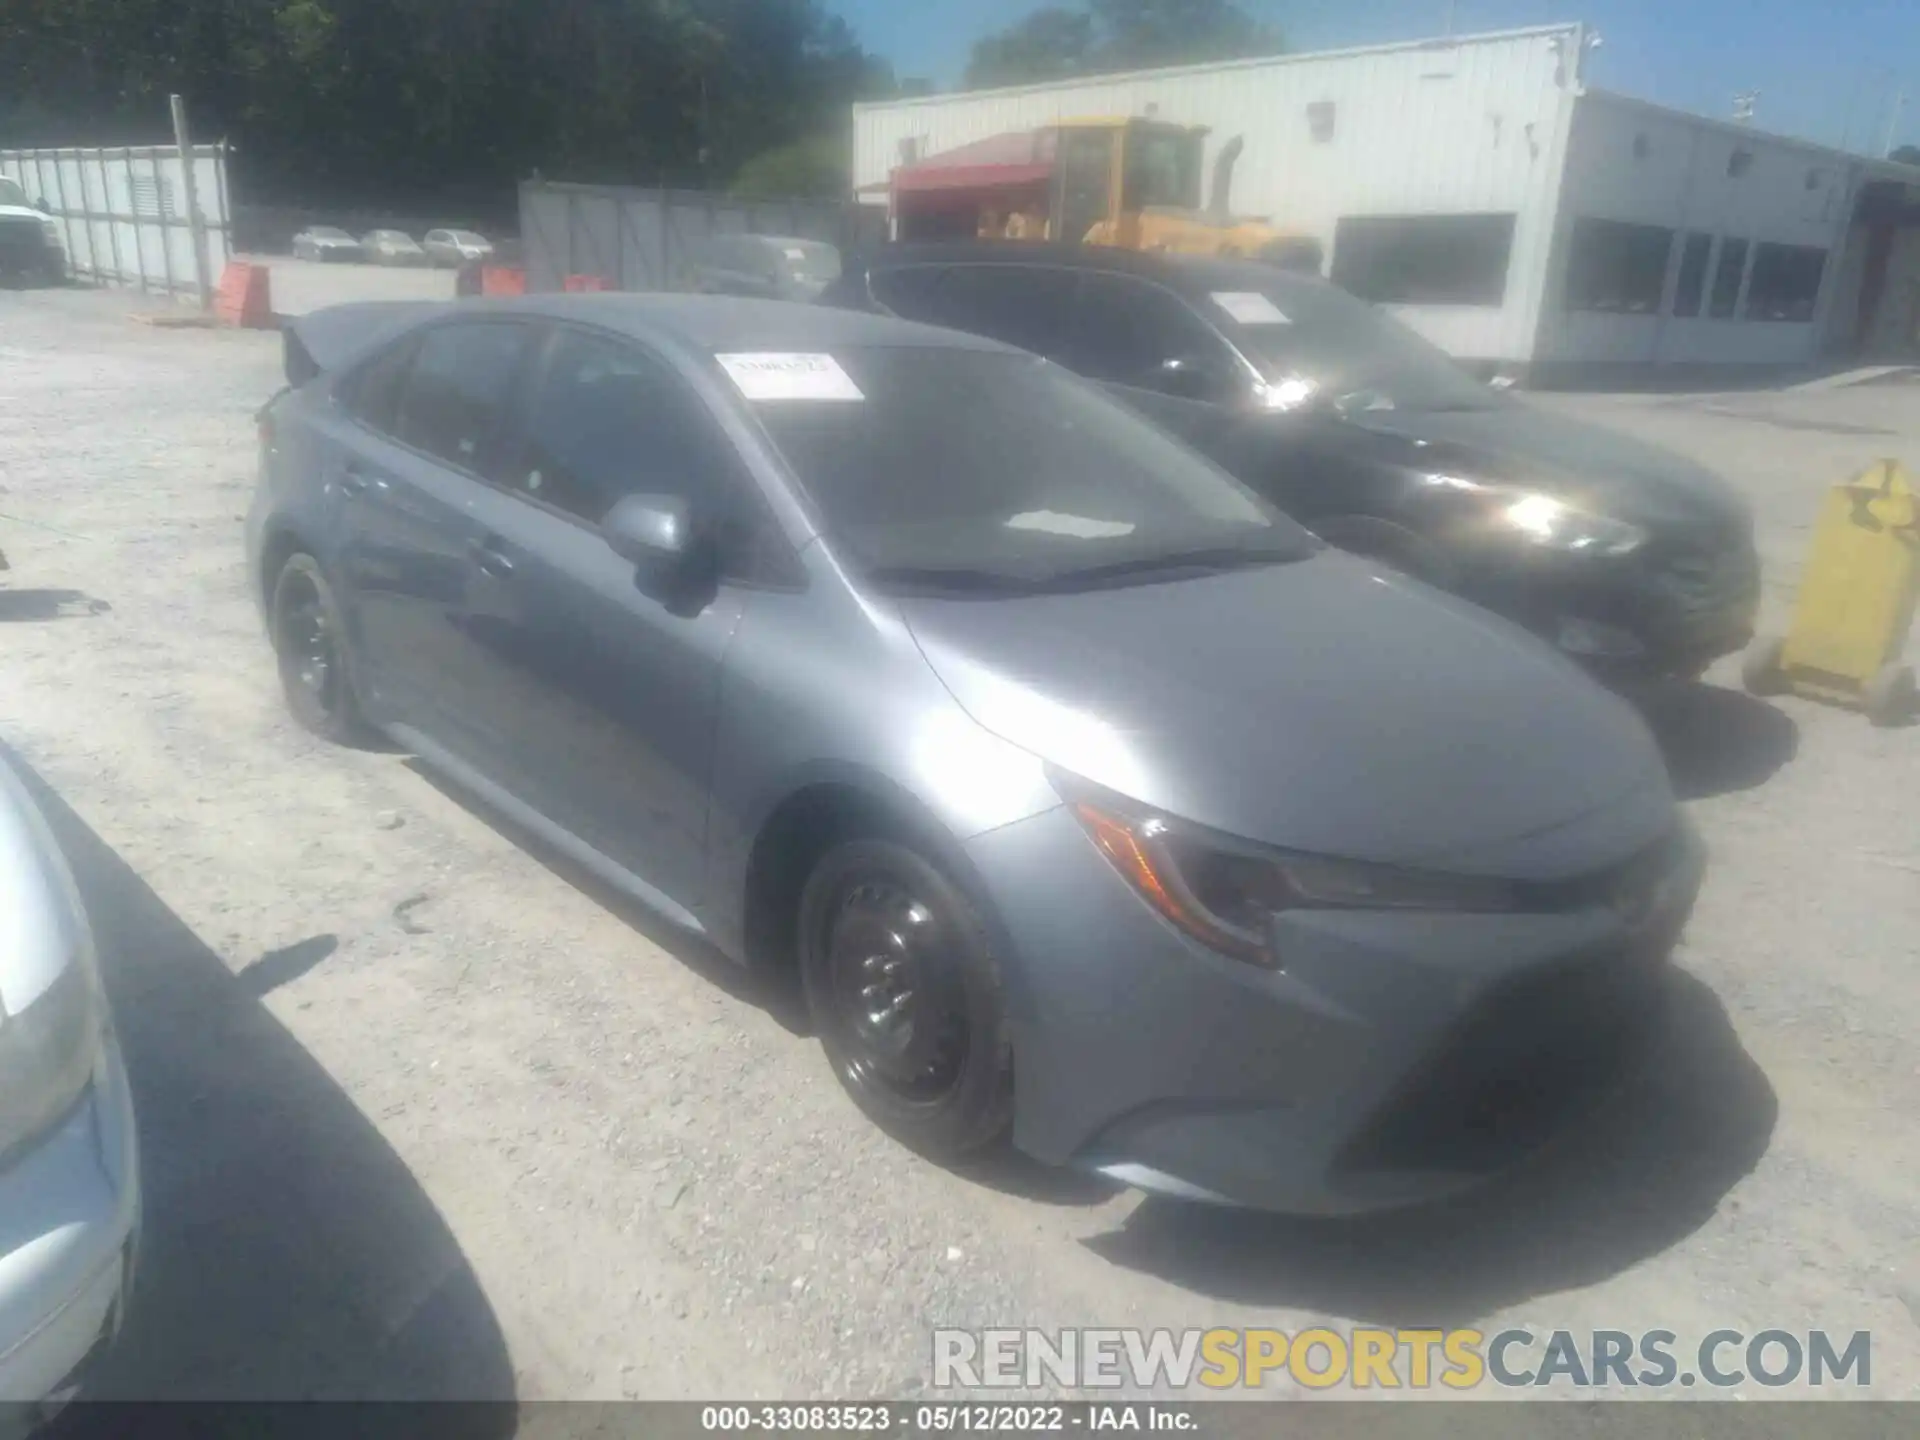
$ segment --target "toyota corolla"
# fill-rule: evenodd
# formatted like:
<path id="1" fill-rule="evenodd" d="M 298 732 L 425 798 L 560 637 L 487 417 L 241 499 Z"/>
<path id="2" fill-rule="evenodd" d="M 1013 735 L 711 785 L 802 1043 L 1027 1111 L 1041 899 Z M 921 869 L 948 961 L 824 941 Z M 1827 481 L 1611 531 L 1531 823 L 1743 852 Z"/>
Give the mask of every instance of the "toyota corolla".
<path id="1" fill-rule="evenodd" d="M 248 525 L 251 571 L 292 712 L 329 738 L 378 729 L 566 855 L 743 964 L 797 972 L 834 1073 L 864 1112 L 918 1149 L 950 1156 L 1009 1138 L 1034 1156 L 1173 1194 L 1293 1211 L 1332 1212 L 1409 1203 L 1461 1188 L 1537 1147 L 1629 1063 L 1702 874 L 1655 745 L 1634 712 L 1532 636 L 1485 612 L 1327 548 L 1206 459 L 1056 366 L 988 341 L 859 313 L 703 296 L 551 296 L 316 313 L 288 332 L 288 388 L 261 413 L 262 476 Z"/>

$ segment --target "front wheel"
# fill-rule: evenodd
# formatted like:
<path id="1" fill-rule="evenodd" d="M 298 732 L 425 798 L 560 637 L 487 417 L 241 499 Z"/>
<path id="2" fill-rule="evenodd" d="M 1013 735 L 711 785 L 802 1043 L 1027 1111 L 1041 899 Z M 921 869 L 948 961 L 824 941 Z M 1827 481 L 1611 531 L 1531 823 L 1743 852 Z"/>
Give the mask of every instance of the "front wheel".
<path id="1" fill-rule="evenodd" d="M 353 744 L 364 735 L 366 728 L 347 667 L 344 631 L 332 592 L 317 562 L 307 554 L 295 554 L 283 565 L 274 588 L 270 611 L 270 634 L 287 703 L 298 722 L 317 735 L 334 743 Z"/>
<path id="2" fill-rule="evenodd" d="M 909 1147 L 932 1158 L 950 1160 L 984 1148 L 1004 1136 L 1012 1115 L 1012 1057 L 999 967 L 986 931 L 971 903 L 937 867 L 917 851 L 887 840 L 863 839 L 838 845 L 822 859 L 807 882 L 800 904 L 799 959 L 808 1008 L 835 1076 L 864 1114 Z"/>

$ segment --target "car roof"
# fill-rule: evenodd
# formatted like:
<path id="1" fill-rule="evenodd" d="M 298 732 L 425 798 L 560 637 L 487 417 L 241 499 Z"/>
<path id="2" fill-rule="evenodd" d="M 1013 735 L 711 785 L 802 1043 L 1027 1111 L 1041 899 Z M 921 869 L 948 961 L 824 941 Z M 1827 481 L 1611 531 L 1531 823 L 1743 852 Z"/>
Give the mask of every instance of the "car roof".
<path id="1" fill-rule="evenodd" d="M 465 299 L 431 307 L 435 319 L 499 313 L 576 321 L 643 339 L 665 337 L 707 354 L 735 351 L 815 351 L 841 346 L 922 346 L 994 351 L 1012 349 L 993 340 L 879 315 L 834 307 L 735 297 L 657 293 L 597 293 Z"/>
<path id="2" fill-rule="evenodd" d="M 1151 279 L 1183 293 L 1198 294 L 1228 290 L 1324 287 L 1330 283 L 1319 277 L 1252 260 L 1196 256 L 1162 255 L 1108 247 L 1013 241 L 1009 242 L 939 242 L 890 244 L 862 254 L 861 263 L 870 271 L 917 265 L 978 263 L 1027 264 L 1096 273 L 1126 274 Z"/>

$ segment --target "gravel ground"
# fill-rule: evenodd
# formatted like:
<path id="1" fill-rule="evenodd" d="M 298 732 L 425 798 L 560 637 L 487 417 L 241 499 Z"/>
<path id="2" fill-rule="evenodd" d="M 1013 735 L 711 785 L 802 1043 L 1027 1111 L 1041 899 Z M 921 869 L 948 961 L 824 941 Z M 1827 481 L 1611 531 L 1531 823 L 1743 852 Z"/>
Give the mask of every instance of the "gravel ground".
<path id="1" fill-rule="evenodd" d="M 13 572 L 0 592 L 0 738 L 40 784 L 90 892 L 138 1092 L 150 1189 L 140 1307 L 100 1382 L 109 1396 L 910 1396 L 926 1382 L 934 1326 L 1429 1324 L 1555 1328 L 1872 1330 L 1876 1395 L 1920 1397 L 1920 1077 L 1912 1041 L 1920 1015 L 1920 730 L 1874 732 L 1860 717 L 1791 700 L 1767 707 L 1720 686 L 1669 696 L 1653 716 L 1715 855 L 1710 883 L 1683 949 L 1669 1036 L 1645 1078 L 1591 1129 L 1514 1181 L 1457 1208 L 1363 1223 L 1306 1223 L 1183 1207 L 1010 1161 L 968 1176 L 930 1166 L 885 1141 L 844 1102 L 813 1045 L 739 987 L 722 964 L 541 859 L 396 756 L 331 750 L 292 726 L 244 586 L 240 532 L 254 465 L 251 413 L 278 385 L 276 337 L 135 326 L 116 297 L 70 292 L 0 295 L 0 512 L 64 533 L 0 521 Z M 1551 400 L 1707 458 L 1753 491 L 1781 605 L 1823 485 L 1882 452 L 1920 460 L 1914 389 L 1884 386 L 1815 393 Z"/>

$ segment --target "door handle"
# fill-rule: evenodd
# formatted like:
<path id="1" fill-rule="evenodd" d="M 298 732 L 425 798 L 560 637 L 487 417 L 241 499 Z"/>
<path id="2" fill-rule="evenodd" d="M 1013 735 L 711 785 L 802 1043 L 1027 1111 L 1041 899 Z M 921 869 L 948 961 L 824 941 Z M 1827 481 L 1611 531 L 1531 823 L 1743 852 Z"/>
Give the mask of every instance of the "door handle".
<path id="1" fill-rule="evenodd" d="M 511 576 L 514 570 L 513 560 L 499 549 L 497 542 L 491 539 L 474 538 L 468 542 L 469 554 L 482 572 L 494 577 L 503 579 Z"/>
<path id="2" fill-rule="evenodd" d="M 368 489 L 371 482 L 367 474 L 356 465 L 350 464 L 342 469 L 340 483 L 343 492 L 349 496 L 357 496 L 362 494 Z"/>

